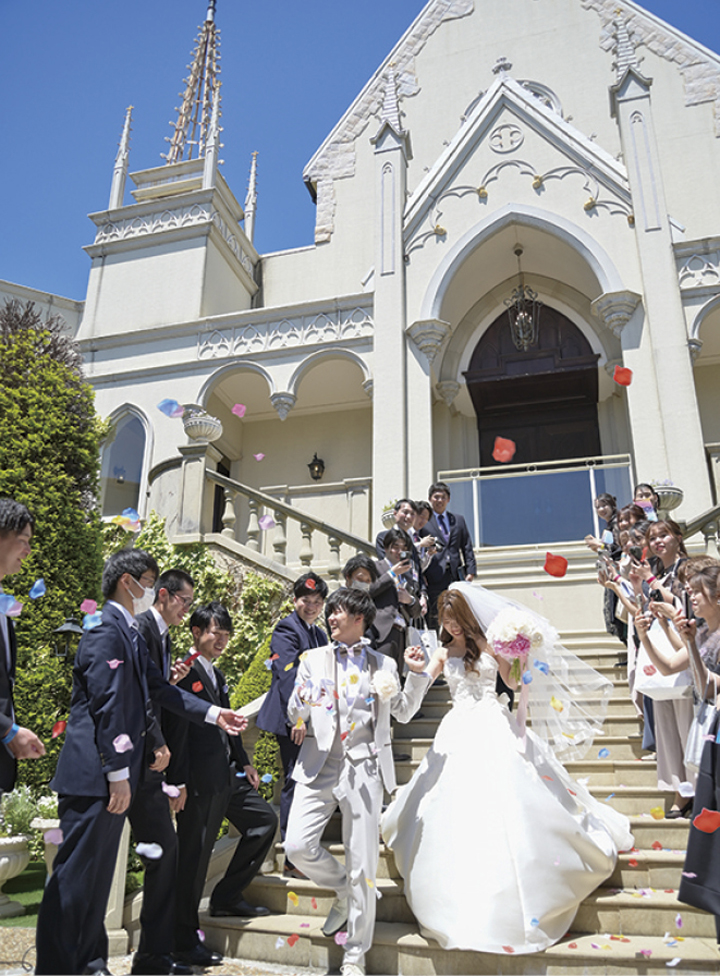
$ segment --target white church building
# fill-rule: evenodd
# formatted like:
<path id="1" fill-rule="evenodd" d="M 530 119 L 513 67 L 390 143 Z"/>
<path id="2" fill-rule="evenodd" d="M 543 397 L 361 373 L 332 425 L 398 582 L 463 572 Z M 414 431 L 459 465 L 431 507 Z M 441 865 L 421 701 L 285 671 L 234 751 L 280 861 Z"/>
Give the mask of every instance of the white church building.
<path id="1" fill-rule="evenodd" d="M 169 515 L 173 532 L 187 538 L 213 532 L 279 560 L 310 565 L 313 532 L 325 526 L 319 561 L 334 572 L 353 537 L 374 538 L 382 509 L 399 496 L 423 498 L 438 476 L 452 485 L 452 510 L 464 512 L 478 547 L 568 542 L 592 530 L 592 495 L 608 489 L 627 503 L 635 480 L 671 482 L 685 493 L 678 515 L 689 521 L 716 504 L 720 449 L 720 57 L 628 0 L 513 0 L 512 5 L 484 0 L 430 0 L 308 162 L 302 177 L 317 206 L 314 242 L 291 250 L 259 255 L 252 243 L 257 200 L 255 162 L 243 206 L 218 170 L 220 85 L 215 60 L 217 25 L 211 0 L 165 165 L 129 173 L 129 113 L 115 166 L 108 209 L 95 213 L 89 286 L 77 334 L 100 415 L 112 417 L 116 431 L 103 456 L 103 513 L 112 516 L 128 506 Z M 167 397 L 189 407 L 183 421 L 163 415 L 156 405 Z M 493 460 L 498 435 L 517 445 L 510 463 Z M 617 366 L 632 370 L 629 386 L 614 380 Z M 274 534 L 257 524 L 264 511 L 274 517 Z M 129 175 L 133 203 L 123 204 Z"/>

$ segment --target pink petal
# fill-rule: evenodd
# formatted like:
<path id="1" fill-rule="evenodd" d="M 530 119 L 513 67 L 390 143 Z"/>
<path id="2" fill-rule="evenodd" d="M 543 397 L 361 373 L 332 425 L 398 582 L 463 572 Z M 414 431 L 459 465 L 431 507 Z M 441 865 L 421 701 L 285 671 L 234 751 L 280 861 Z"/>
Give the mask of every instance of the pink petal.
<path id="1" fill-rule="evenodd" d="M 97 610 L 97 604 L 95 600 L 89 599 L 85 599 L 81 604 L 79 610 L 84 613 L 94 614 Z"/>
<path id="2" fill-rule="evenodd" d="M 240 418 L 244 417 L 247 409 L 245 405 L 241 404 L 236 404 L 232 407 L 231 411 L 233 414 Z"/>
<path id="3" fill-rule="evenodd" d="M 261 517 L 258 521 L 259 525 L 262 530 L 268 530 L 275 527 L 276 523 L 272 517 L 267 515 Z"/>
<path id="4" fill-rule="evenodd" d="M 108 666 L 113 670 L 116 670 L 120 665 L 125 662 L 119 659 L 113 659 L 107 661 Z"/>
<path id="5" fill-rule="evenodd" d="M 198 937 L 200 942 L 204 942 L 205 940 L 205 934 L 203 930 L 198 929 L 197 932 Z"/>
<path id="6" fill-rule="evenodd" d="M 335 943 L 339 946 L 344 946 L 347 941 L 348 935 L 347 931 L 340 931 L 335 934 L 334 939 Z"/>
<path id="7" fill-rule="evenodd" d="M 15 600 L 14 604 L 6 611 L 6 615 L 10 617 L 19 617 L 21 613 L 24 605 Z"/>
<path id="8" fill-rule="evenodd" d="M 117 753 L 124 753 L 133 749 L 133 744 L 130 738 L 127 734 L 122 734 L 113 739 L 113 745 Z"/>
<path id="9" fill-rule="evenodd" d="M 259 462 L 260 461 L 261 461 L 265 458 L 265 454 L 261 453 L 257 454 L 253 454 L 255 460 Z"/>
<path id="10" fill-rule="evenodd" d="M 170 797 L 175 798 L 180 796 L 180 790 L 178 787 L 162 782 L 162 788 L 163 792 Z"/>
<path id="11" fill-rule="evenodd" d="M 60 845 L 63 841 L 63 833 L 61 829 L 57 828 L 53 828 L 45 832 L 43 836 L 45 843 L 49 844 Z"/>

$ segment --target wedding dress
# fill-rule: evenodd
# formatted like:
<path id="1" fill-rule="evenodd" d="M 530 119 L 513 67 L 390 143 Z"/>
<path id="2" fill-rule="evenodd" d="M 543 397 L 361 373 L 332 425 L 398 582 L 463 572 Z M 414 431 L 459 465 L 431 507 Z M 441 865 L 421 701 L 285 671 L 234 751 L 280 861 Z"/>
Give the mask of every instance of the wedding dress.
<path id="1" fill-rule="evenodd" d="M 523 734 L 496 691 L 497 662 L 484 651 L 472 672 L 466 672 L 463 659 L 449 658 L 444 670 L 454 705 L 442 721 L 431 747 L 409 784 L 404 785 L 381 819 L 382 838 L 392 850 L 405 887 L 405 895 L 423 933 L 445 947 L 495 953 L 527 953 L 542 950 L 562 938 L 571 925 L 581 901 L 612 874 L 618 851 L 631 849 L 633 842 L 627 819 L 571 779 L 550 746 L 529 729 Z"/>

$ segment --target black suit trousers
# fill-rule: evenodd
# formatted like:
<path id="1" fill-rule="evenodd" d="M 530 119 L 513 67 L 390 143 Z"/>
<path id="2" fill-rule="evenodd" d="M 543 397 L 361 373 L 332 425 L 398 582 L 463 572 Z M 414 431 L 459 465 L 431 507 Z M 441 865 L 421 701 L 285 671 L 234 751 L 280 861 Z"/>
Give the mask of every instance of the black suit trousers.
<path id="1" fill-rule="evenodd" d="M 162 776 L 147 771 L 145 780 L 139 783 L 134 794 L 128 815 L 136 843 L 153 843 L 162 846 L 162 856 L 157 859 L 143 859 L 145 868 L 143 898 L 140 918 L 141 932 L 138 952 L 154 955 L 170 955 L 174 946 L 175 898 L 176 891 L 178 842 L 170 811 L 168 798 L 162 790 Z"/>
<path id="2" fill-rule="evenodd" d="M 107 963 L 108 942 L 104 922 L 125 816 L 107 813 L 108 797 L 59 796 L 59 813 L 63 840 L 58 849 L 52 874 L 47 883 L 38 918 L 36 938 L 37 956 L 35 973 L 62 976 L 103 970 Z"/>
<path id="3" fill-rule="evenodd" d="M 240 900 L 244 890 L 260 869 L 273 840 L 277 826 L 277 815 L 243 777 L 223 792 L 216 794 L 188 795 L 185 808 L 177 817 L 179 849 L 175 946 L 176 951 L 186 951 L 198 944 L 199 917 L 198 912 L 213 847 L 224 816 L 241 832 L 241 836 L 227 870 L 212 892 L 211 905 L 216 908 L 230 907 Z"/>
<path id="4" fill-rule="evenodd" d="M 289 736 L 277 735 L 277 739 L 282 763 L 284 780 L 280 800 L 280 831 L 281 841 L 285 840 L 288 819 L 294 793 L 295 783 L 292 774 L 301 746 L 295 744 Z"/>

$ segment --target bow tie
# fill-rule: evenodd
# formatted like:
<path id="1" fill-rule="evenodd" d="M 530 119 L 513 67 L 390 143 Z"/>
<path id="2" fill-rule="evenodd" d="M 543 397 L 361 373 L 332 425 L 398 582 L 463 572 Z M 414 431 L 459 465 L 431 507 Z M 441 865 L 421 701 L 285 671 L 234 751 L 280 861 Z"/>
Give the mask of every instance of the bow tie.
<path id="1" fill-rule="evenodd" d="M 336 641 L 334 643 L 335 650 L 340 654 L 355 657 L 356 654 L 361 653 L 366 645 L 370 644 L 370 641 L 363 636 L 359 641 L 351 645 L 348 645 L 342 642 Z"/>

